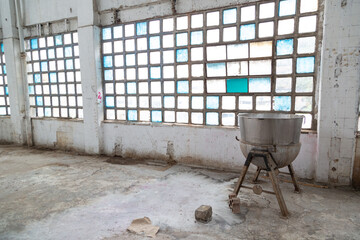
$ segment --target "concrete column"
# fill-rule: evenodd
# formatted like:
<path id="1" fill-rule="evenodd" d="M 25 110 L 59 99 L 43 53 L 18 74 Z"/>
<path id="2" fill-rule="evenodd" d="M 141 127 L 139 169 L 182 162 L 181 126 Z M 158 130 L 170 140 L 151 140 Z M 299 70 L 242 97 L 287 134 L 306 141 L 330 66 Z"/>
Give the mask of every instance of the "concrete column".
<path id="1" fill-rule="evenodd" d="M 6 63 L 8 83 L 10 104 L 12 128 L 13 126 L 12 137 L 14 142 L 21 144 L 29 143 L 27 138 L 26 125 L 27 124 L 26 117 L 26 97 L 27 91 L 24 78 L 26 69 L 23 66 L 20 50 L 20 42 L 18 36 L 18 31 L 16 27 L 15 5 L 13 0 L 3 0 L 1 7 L 1 18 L 3 30 L 3 40 L 5 52 Z"/>
<path id="2" fill-rule="evenodd" d="M 322 182 L 330 182 L 341 185 L 350 185 L 352 165 L 354 158 L 359 100 L 360 74 L 359 62 L 360 40 L 360 2 L 356 0 L 339 1 L 335 0 L 325 0 L 324 21 L 324 30 L 323 43 L 321 55 L 321 64 L 319 96 L 318 142 L 318 152 L 316 166 L 316 180 Z"/>
<path id="3" fill-rule="evenodd" d="M 100 44 L 100 29 L 97 25 L 98 21 L 98 17 L 96 11 L 97 7 L 95 1 L 91 0 L 79 0 L 78 2 L 80 11 L 78 17 L 78 24 L 79 46 L 80 52 L 81 72 L 83 95 L 83 100 L 84 120 L 85 152 L 92 154 L 98 154 L 102 152 L 103 147 L 102 128 L 101 124 L 104 118 L 103 102 L 98 101 L 98 94 L 102 95 L 102 84 Z"/>

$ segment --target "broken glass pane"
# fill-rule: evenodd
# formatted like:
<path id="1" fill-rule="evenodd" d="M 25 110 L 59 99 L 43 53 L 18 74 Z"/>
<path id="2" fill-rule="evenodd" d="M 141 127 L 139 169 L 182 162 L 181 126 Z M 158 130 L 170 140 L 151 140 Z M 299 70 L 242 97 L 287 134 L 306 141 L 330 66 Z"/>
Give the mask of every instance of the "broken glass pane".
<path id="1" fill-rule="evenodd" d="M 226 87 L 225 80 L 208 80 L 206 81 L 207 85 L 207 92 L 210 93 L 225 93 L 226 91 Z"/>
<path id="2" fill-rule="evenodd" d="M 227 24 L 236 23 L 237 17 L 237 12 L 236 8 L 231 8 L 233 9 L 227 9 L 223 11 L 223 24 Z"/>
<path id="3" fill-rule="evenodd" d="M 136 24 L 136 29 L 137 35 L 146 35 L 147 33 L 147 22 L 140 22 Z"/>
<path id="4" fill-rule="evenodd" d="M 241 25 L 240 28 L 240 40 L 250 40 L 255 38 L 255 24 L 248 24 L 246 25 Z"/>
<path id="5" fill-rule="evenodd" d="M 161 93 L 161 82 L 153 81 L 151 81 L 151 93 L 153 94 L 157 94 Z"/>
<path id="6" fill-rule="evenodd" d="M 174 38 L 172 34 L 168 35 L 163 35 L 163 48 L 170 48 L 174 47 Z"/>
<path id="7" fill-rule="evenodd" d="M 207 59 L 208 61 L 221 60 L 225 60 L 226 58 L 226 49 L 225 45 L 222 45 L 218 46 L 214 46 L 208 47 L 206 48 L 207 54 Z"/>
<path id="8" fill-rule="evenodd" d="M 248 63 L 247 61 L 244 61 L 240 62 L 228 62 L 227 65 L 227 76 L 241 76 L 248 75 Z"/>
<path id="9" fill-rule="evenodd" d="M 255 20 L 255 6 L 247 6 L 249 7 L 245 7 L 241 8 L 241 22 L 250 21 Z"/>
<path id="10" fill-rule="evenodd" d="M 140 121 L 144 121 L 146 122 L 150 121 L 150 111 L 144 110 L 138 112 L 140 113 L 139 119 L 140 117 Z"/>
<path id="11" fill-rule="evenodd" d="M 196 81 L 193 80 L 191 83 L 192 90 L 190 91 L 193 93 L 203 93 L 204 91 L 204 82 L 202 80 Z"/>
<path id="12" fill-rule="evenodd" d="M 191 28 L 199 28 L 203 27 L 203 14 L 197 14 L 195 15 L 191 15 Z"/>
<path id="13" fill-rule="evenodd" d="M 292 72 L 292 64 L 293 62 L 291 58 L 287 59 L 277 59 L 276 62 L 276 74 L 291 74 Z"/>
<path id="14" fill-rule="evenodd" d="M 114 58 L 115 65 L 116 67 L 120 67 L 124 65 L 124 62 L 123 55 L 115 55 Z"/>
<path id="15" fill-rule="evenodd" d="M 271 109 L 271 97 L 269 96 L 257 96 L 256 99 L 256 110 L 261 111 L 270 111 Z"/>
<path id="16" fill-rule="evenodd" d="M 188 60 L 188 50 L 186 49 L 177 49 L 176 52 L 176 61 L 179 62 L 187 62 Z"/>
<path id="17" fill-rule="evenodd" d="M 134 51 L 135 49 L 135 40 L 133 39 L 128 39 L 130 40 L 126 40 L 125 43 L 125 50 L 128 51 Z"/>
<path id="18" fill-rule="evenodd" d="M 251 96 L 239 96 L 239 110 L 251 110 L 253 109 L 252 105 L 252 101 L 253 97 Z"/>
<path id="19" fill-rule="evenodd" d="M 274 98 L 273 109 L 276 111 L 290 111 L 291 109 L 291 96 L 275 96 Z"/>
<path id="20" fill-rule="evenodd" d="M 147 53 L 138 53 L 137 58 L 137 64 L 140 65 L 147 65 L 148 61 L 146 60 L 148 60 L 147 57 Z M 116 56 L 115 58 L 115 63 L 116 61 Z"/>
<path id="21" fill-rule="evenodd" d="M 315 32 L 316 28 L 316 16 L 314 15 L 315 16 L 311 16 L 301 17 L 299 19 L 299 33 L 302 33 Z"/>
<path id="22" fill-rule="evenodd" d="M 298 38 L 298 42 L 297 51 L 299 54 L 307 53 L 311 53 L 315 52 L 315 44 L 316 38 L 314 37 L 305 37 L 303 38 Z"/>
<path id="23" fill-rule="evenodd" d="M 219 29 L 213 29 L 211 30 L 207 30 L 207 43 L 214 43 L 219 42 L 220 36 Z"/>
<path id="24" fill-rule="evenodd" d="M 114 27 L 113 29 L 114 35 L 113 33 L 114 37 L 115 38 L 122 38 L 123 34 L 123 27 L 121 26 L 116 26 L 118 27 Z"/>
<path id="25" fill-rule="evenodd" d="M 126 65 L 129 66 L 134 66 L 135 64 L 135 54 L 126 54 Z"/>
<path id="26" fill-rule="evenodd" d="M 173 96 L 164 96 L 164 107 L 167 108 L 175 108 L 175 97 Z"/>
<path id="27" fill-rule="evenodd" d="M 284 20 L 279 20 L 278 23 L 278 33 L 279 35 L 292 34 L 294 31 L 294 19 L 288 19 Z"/>
<path id="28" fill-rule="evenodd" d="M 187 96 L 181 96 L 177 97 L 177 108 L 180 109 L 188 109 L 189 107 L 189 97 Z"/>
<path id="29" fill-rule="evenodd" d="M 158 36 L 152 36 L 154 37 L 150 37 L 149 42 L 150 49 L 159 49 L 160 47 L 160 37 Z"/>
<path id="30" fill-rule="evenodd" d="M 152 110 L 154 111 L 151 111 L 151 114 L 152 122 L 162 122 L 162 112 L 158 110 L 156 111 Z"/>
<path id="31" fill-rule="evenodd" d="M 191 123 L 196 124 L 203 124 L 203 113 L 193 112 L 191 114 Z"/>
<path id="32" fill-rule="evenodd" d="M 186 112 L 176 112 L 177 123 L 188 123 L 188 113 Z"/>
<path id="33" fill-rule="evenodd" d="M 147 39 L 145 38 L 138 38 L 137 41 L 137 50 L 141 51 L 143 50 L 147 50 Z M 122 44 L 121 45 L 122 47 Z"/>
<path id="34" fill-rule="evenodd" d="M 227 126 L 234 126 L 235 124 L 235 113 L 222 113 L 222 125 Z"/>
<path id="35" fill-rule="evenodd" d="M 313 77 L 297 77 L 296 80 L 296 92 L 300 93 L 305 92 L 312 92 L 313 90 Z"/>
<path id="36" fill-rule="evenodd" d="M 176 34 L 176 46 L 186 46 L 188 43 L 187 33 L 180 33 Z"/>
<path id="37" fill-rule="evenodd" d="M 153 64 L 160 64 L 160 51 L 155 51 L 157 52 L 150 52 L 150 63 Z"/>
<path id="38" fill-rule="evenodd" d="M 261 19 L 274 17 L 274 9 L 275 3 L 273 2 L 270 3 L 260 4 L 259 17 Z"/>
<path id="39" fill-rule="evenodd" d="M 267 22 L 263 23 L 259 23 L 259 37 L 261 38 L 268 37 L 272 37 L 274 33 L 274 22 Z"/>
<path id="40" fill-rule="evenodd" d="M 222 109 L 231 110 L 235 109 L 236 102 L 235 101 L 235 96 L 222 96 Z"/>
<path id="41" fill-rule="evenodd" d="M 248 91 L 248 79 L 246 78 L 240 78 L 238 79 L 227 79 L 227 93 L 247 93 Z"/>
<path id="42" fill-rule="evenodd" d="M 108 54 L 112 53 L 112 43 L 110 42 L 105 42 L 107 43 L 103 43 L 103 49 L 102 47 L 103 51 L 103 54 Z"/>
<path id="43" fill-rule="evenodd" d="M 219 25 L 219 12 L 217 11 L 215 12 L 206 13 L 208 14 L 206 16 L 207 26 L 215 26 Z"/>
<path id="44" fill-rule="evenodd" d="M 174 63 L 174 51 L 172 50 L 168 50 L 170 51 L 164 51 L 163 54 L 163 63 Z"/>
<path id="45" fill-rule="evenodd" d="M 163 78 L 166 79 L 173 79 L 174 77 L 174 66 L 164 66 L 163 69 Z"/>
<path id="46" fill-rule="evenodd" d="M 226 74 L 226 70 L 225 63 L 209 63 L 206 65 L 207 69 L 207 76 L 210 77 L 225 76 Z"/>
<path id="47" fill-rule="evenodd" d="M 180 30 L 187 29 L 188 25 L 188 18 L 187 16 L 183 16 L 181 17 L 177 17 L 176 21 L 177 25 L 177 30 Z"/>
<path id="48" fill-rule="evenodd" d="M 134 36 L 135 32 L 135 25 L 133 24 L 127 24 L 129 25 L 125 25 L 125 37 L 127 37 Z"/>
<path id="49" fill-rule="evenodd" d="M 310 112 L 312 109 L 312 97 L 310 96 L 296 96 L 295 99 L 295 111 L 308 112 Z"/>
<path id="50" fill-rule="evenodd" d="M 193 99 L 191 100 L 192 104 L 192 109 L 203 109 L 204 105 L 204 101 L 202 96 L 194 96 L 190 99 Z"/>
<path id="51" fill-rule="evenodd" d="M 228 41 L 235 41 L 237 37 L 237 31 L 236 27 L 230 27 L 228 28 L 224 28 L 223 31 L 223 41 L 227 42 Z"/>
<path id="52" fill-rule="evenodd" d="M 291 92 L 292 88 L 292 78 L 288 77 L 284 78 L 276 78 L 276 87 L 275 91 L 278 93 L 280 93 Z"/>
<path id="53" fill-rule="evenodd" d="M 271 60 L 261 60 L 257 61 L 250 61 L 250 75 L 267 75 L 271 74 Z"/>
<path id="54" fill-rule="evenodd" d="M 164 19 L 163 22 L 163 31 L 166 32 L 173 31 L 174 26 L 174 22 L 173 18 L 166 18 L 168 19 Z"/>
<path id="55" fill-rule="evenodd" d="M 302 58 L 297 58 L 296 67 L 296 72 L 299 73 L 310 73 L 314 72 L 315 57 L 300 57 Z"/>
<path id="56" fill-rule="evenodd" d="M 198 45 L 203 43 L 203 31 L 194 31 L 196 32 L 191 32 L 191 45 Z"/>
<path id="57" fill-rule="evenodd" d="M 203 48 L 201 47 L 197 48 L 191 48 L 191 61 L 199 61 L 203 60 Z"/>
<path id="58" fill-rule="evenodd" d="M 279 16 L 283 16 L 294 15 L 296 11 L 296 0 L 280 0 L 279 7 Z"/>
<path id="59" fill-rule="evenodd" d="M 148 68 L 146 67 L 141 67 L 143 68 L 138 68 L 138 78 L 141 79 L 148 79 Z"/>
<path id="60" fill-rule="evenodd" d="M 248 44 L 246 43 L 242 44 L 227 45 L 227 59 L 235 59 L 248 58 Z"/>
<path id="61" fill-rule="evenodd" d="M 218 113 L 214 112 L 207 112 L 206 115 L 206 124 L 209 125 L 219 125 Z"/>
<path id="62" fill-rule="evenodd" d="M 175 122 L 175 112 L 173 111 L 166 111 L 164 112 L 165 122 Z"/>
<path id="63" fill-rule="evenodd" d="M 250 78 L 249 81 L 249 92 L 270 92 L 271 90 L 271 79 L 269 78 Z"/>
<path id="64" fill-rule="evenodd" d="M 278 56 L 281 55 L 288 55 L 293 53 L 293 39 L 283 39 L 281 40 L 277 40 L 277 46 L 276 51 Z"/>
<path id="65" fill-rule="evenodd" d="M 189 93 L 189 82 L 187 81 L 177 81 L 177 93 Z"/>
<path id="66" fill-rule="evenodd" d="M 188 65 L 178 65 L 177 68 L 177 76 L 178 80 L 180 78 L 188 78 Z"/>
<path id="67" fill-rule="evenodd" d="M 267 57 L 272 56 L 272 41 L 265 41 L 263 42 L 256 42 L 250 43 L 250 56 L 251 58 L 262 57 Z"/>
<path id="68" fill-rule="evenodd" d="M 318 7 L 318 0 L 301 0 L 300 5 L 300 13 L 304 13 L 309 12 L 317 11 Z"/>

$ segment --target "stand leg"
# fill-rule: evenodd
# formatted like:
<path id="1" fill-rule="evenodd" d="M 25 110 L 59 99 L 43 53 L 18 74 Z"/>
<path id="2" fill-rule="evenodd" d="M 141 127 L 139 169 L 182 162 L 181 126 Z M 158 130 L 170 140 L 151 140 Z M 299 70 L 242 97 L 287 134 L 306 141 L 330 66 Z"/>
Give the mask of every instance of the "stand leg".
<path id="1" fill-rule="evenodd" d="M 289 166 L 288 164 L 288 168 L 293 182 L 294 188 L 295 186 L 295 191 L 296 193 L 300 193 L 300 189 L 296 179 L 295 173 L 293 167 L 291 163 Z"/>
<path id="2" fill-rule="evenodd" d="M 236 185 L 235 186 L 233 193 L 236 195 L 234 196 L 237 196 L 241 187 L 242 184 L 245 178 L 245 176 L 248 170 L 249 166 L 245 165 L 244 165 L 240 176 Z"/>
<path id="3" fill-rule="evenodd" d="M 252 181 L 255 183 L 256 182 L 257 182 L 259 176 L 261 171 L 261 168 L 259 167 L 258 166 L 256 172 Z"/>
<path id="4" fill-rule="evenodd" d="M 275 174 L 273 167 L 270 167 L 269 176 L 271 180 L 274 191 L 280 208 L 281 212 L 284 217 L 286 217 L 290 214 L 289 213 L 288 211 L 280 189 L 278 180 Z"/>

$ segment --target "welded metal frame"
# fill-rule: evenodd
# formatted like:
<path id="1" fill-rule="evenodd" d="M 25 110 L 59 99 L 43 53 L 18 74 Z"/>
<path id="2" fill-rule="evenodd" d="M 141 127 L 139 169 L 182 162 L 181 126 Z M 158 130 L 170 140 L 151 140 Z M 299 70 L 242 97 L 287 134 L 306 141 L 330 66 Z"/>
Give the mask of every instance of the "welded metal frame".
<path id="1" fill-rule="evenodd" d="M 2 91 L 0 93 L 4 93 L 2 94 L 0 94 L 0 98 L 3 98 L 4 102 L 4 104 L 0 105 L 1 108 L 5 108 L 5 114 L 0 114 L 0 116 L 9 116 L 10 114 L 10 108 L 9 95 L 7 80 L 6 67 L 5 54 L 5 50 L 3 53 L 2 49 L 4 49 L 3 43 L 1 41 L 0 44 L 0 70 L 1 68 L 0 75 L 0 87 Z M 6 90 L 7 88 L 7 92 L 8 94 L 6 94 Z"/>
<path id="2" fill-rule="evenodd" d="M 101 40 L 101 44 L 118 40 L 122 40 L 123 48 L 123 56 L 124 66 L 118 68 L 114 67 L 114 47 L 112 43 L 112 54 L 102 54 L 102 57 L 107 56 L 112 56 L 113 64 L 112 68 L 107 68 L 113 70 L 113 84 L 114 94 L 107 94 L 105 90 L 105 84 L 112 82 L 103 80 L 104 92 L 104 97 L 109 96 L 114 96 L 114 107 L 107 107 L 104 100 L 105 119 L 110 119 L 105 112 L 114 109 L 114 120 L 117 120 L 117 110 L 124 110 L 126 120 L 128 110 L 137 110 L 137 122 L 139 122 L 139 111 L 146 110 L 150 112 L 150 122 L 151 120 L 151 110 L 160 110 L 162 113 L 162 123 L 170 123 L 164 121 L 164 111 L 175 111 L 175 123 L 177 123 L 176 112 L 188 112 L 188 124 L 191 124 L 191 113 L 200 112 L 203 114 L 203 121 L 202 125 L 206 125 L 206 112 L 214 112 L 218 113 L 219 126 L 223 125 L 221 119 L 222 113 L 233 113 L 248 112 L 276 112 L 304 114 L 312 114 L 312 122 L 310 130 L 316 130 L 316 121 L 315 117 L 316 111 L 316 96 L 318 69 L 320 58 L 319 46 L 321 42 L 322 32 L 321 24 L 322 0 L 318 0 L 318 10 L 313 12 L 304 13 L 300 13 L 300 0 L 296 1 L 296 11 L 295 15 L 278 17 L 279 0 L 269 0 L 243 4 L 194 12 L 134 21 L 104 27 L 102 29 L 122 26 L 122 38 L 116 39 Z M 248 61 L 248 75 L 244 76 L 214 77 L 207 77 L 206 65 L 208 62 L 206 56 L 206 47 L 233 44 L 248 43 L 248 58 L 228 60 L 211 61 L 211 63 L 222 62 L 229 62 Z M 240 78 L 253 78 L 267 77 L 271 79 L 271 91 L 262 93 L 207 93 L 206 80 L 217 79 L 223 79 Z M 292 59 L 292 73 L 278 76 L 281 77 L 291 77 L 292 81 L 291 92 L 283 93 L 276 93 L 276 59 Z M 169 95 L 164 93 L 164 82 L 169 81 L 163 78 L 163 66 L 174 66 L 174 93 L 170 95 L 175 97 L 175 108 L 164 108 L 164 96 Z M 272 41 L 272 57 L 254 58 L 250 58 L 250 43 L 259 42 Z M 270 75 L 249 75 L 250 60 L 261 60 L 263 59 L 272 60 L 272 70 Z M 307 56 L 315 57 L 314 72 L 298 74 L 296 72 L 296 59 L 299 57 L 309 57 Z M 306 54 L 297 54 L 297 39 L 300 37 L 310 37 L 315 37 L 315 52 Z M 174 64 L 165 64 L 161 55 L 160 64 L 150 64 L 150 52 L 155 51 L 162 52 L 168 50 L 174 50 Z M 315 32 L 298 34 L 299 17 L 316 16 L 316 28 Z M 276 56 L 276 40 L 293 38 L 293 54 L 281 56 Z M 299 93 L 295 92 L 297 76 L 305 77 L 309 76 L 313 77 L 313 88 L 311 92 Z M 137 53 L 146 52 L 148 64 L 143 67 L 148 67 L 148 79 L 144 80 L 139 80 L 138 76 Z M 291 107 L 290 111 L 274 111 L 273 106 L 274 96 L 291 96 Z M 295 100 L 296 96 L 307 96 L 312 97 L 312 105 L 311 111 L 295 111 Z M 294 33 L 285 35 L 277 35 L 278 20 L 294 19 Z M 255 39 L 249 40 L 239 40 L 240 34 L 240 25 L 251 24 L 252 22 L 256 25 Z M 136 80 L 126 80 L 126 63 L 125 54 L 135 54 L 135 65 L 128 68 L 135 68 L 136 74 Z M 274 13 L 274 17 L 262 19 L 259 18 L 259 8 L 260 4 L 268 3 L 275 2 Z M 256 96 L 271 96 L 271 111 L 260 111 L 256 110 Z M 259 23 L 270 22 L 271 20 L 274 24 L 274 33 L 272 37 L 267 37 L 259 38 Z M 240 22 L 241 18 L 240 8 L 249 6 L 255 6 L 255 21 Z M 237 19 L 236 23 L 224 25 L 222 21 L 223 10 L 232 9 L 237 8 Z M 253 110 L 239 110 L 238 96 L 252 96 Z M 206 27 L 206 13 L 219 11 L 219 26 Z M 236 26 L 236 41 L 223 42 L 223 28 Z M 225 110 L 221 108 L 223 96 L 235 96 L 235 110 Z M 197 30 L 203 31 L 203 43 L 199 45 L 191 45 L 190 33 Z M 176 93 L 176 84 L 178 80 L 189 80 L 189 94 Z M 219 109 L 206 109 L 206 96 L 219 96 Z M 206 30 L 219 29 L 219 42 L 215 43 L 207 43 Z M 177 79 L 177 74 L 176 65 L 187 64 L 188 68 L 189 77 L 185 79 Z M 199 96 L 203 97 L 203 110 L 193 110 L 191 107 L 191 96 Z M 191 48 L 203 47 L 203 61 L 191 61 Z M 188 50 L 188 62 L 176 63 L 176 50 L 185 48 Z M 203 27 L 199 28 L 191 28 L 191 15 L 203 14 Z M 203 64 L 203 77 L 191 77 L 191 64 Z M 203 80 L 203 84 L 204 94 L 197 94 L 191 92 L 193 80 Z M 189 109 L 181 109 L 177 108 L 177 96 L 187 96 L 189 99 Z M 149 36 L 160 36 L 160 49 L 152 50 L 149 49 Z M 150 66 L 161 66 L 161 79 L 150 80 Z M 187 33 L 188 44 L 185 46 L 176 46 L 176 33 Z M 168 34 L 173 34 L 174 47 L 170 48 L 163 48 L 162 36 Z M 162 32 L 163 19 L 173 18 L 173 32 Z M 177 18 L 187 16 L 188 26 L 186 30 L 176 30 Z M 160 33 L 149 34 L 149 22 L 160 20 Z M 147 32 L 145 35 L 137 36 L 136 31 L 136 23 L 146 22 L 147 28 Z M 148 46 L 146 51 L 137 51 L 137 39 L 146 37 Z M 151 94 L 151 81 L 160 81 L 162 89 L 160 94 Z M 162 108 L 152 108 L 151 103 L 151 96 L 162 96 Z M 136 94 L 126 94 L 126 82 L 136 82 L 137 90 Z M 134 39 L 135 43 L 135 50 L 130 52 L 125 52 L 125 40 Z M 138 82 L 148 82 L 148 94 L 139 94 Z M 139 96 L 148 97 L 149 108 L 139 108 Z M 137 100 L 137 108 L 128 108 L 127 99 L 128 96 L 134 96 Z M 125 25 L 134 24 L 134 35 L 129 37 L 125 37 Z M 115 83 L 124 83 L 125 94 L 116 95 Z M 125 107 L 121 108 L 116 106 L 116 96 L 125 96 Z M 124 80 L 115 80 L 115 69 L 124 69 Z M 235 127 L 237 124 L 237 119 L 235 116 Z"/>
<path id="3" fill-rule="evenodd" d="M 79 54 L 75 55 L 74 49 L 77 48 L 77 52 L 79 53 L 79 48 L 78 43 L 74 36 L 77 35 L 77 31 L 68 32 L 40 37 L 27 38 L 25 42 L 27 58 L 27 72 L 29 89 L 33 86 L 34 90 L 33 95 L 29 90 L 30 109 L 32 117 L 45 117 L 68 118 L 83 118 L 82 93 L 81 79 Z M 65 57 L 65 47 L 71 47 L 72 56 Z M 43 106 L 37 105 L 36 100 L 37 95 L 43 97 Z M 50 73 L 56 73 L 57 81 L 54 83 L 50 82 Z M 48 71 L 41 72 L 41 62 L 45 62 L 46 60 Z M 71 60 L 73 64 L 73 69 L 66 69 L 66 60 Z M 34 49 L 31 48 L 31 40 L 33 40 L 36 39 L 38 44 L 38 48 Z M 35 83 L 34 78 L 34 74 L 40 74 L 41 79 L 41 83 Z M 62 44 L 58 45 L 55 44 L 55 36 L 61 36 Z M 71 39 L 71 43 L 64 43 L 64 36 L 70 34 Z M 74 77 L 74 81 L 68 81 L 67 73 L 73 72 Z M 35 61 L 32 57 L 32 52 L 38 51 L 39 59 Z M 47 38 L 53 37 L 54 45 L 52 46 L 48 46 Z M 49 58 L 49 49 L 54 49 L 55 58 Z M 42 50 L 46 50 L 46 59 L 41 59 L 40 52 Z M 58 69 L 58 61 L 64 61 L 64 69 Z M 65 85 L 66 93 L 60 93 L 60 86 L 61 84 Z M 55 70 L 50 70 L 50 61 L 55 61 Z M 59 82 L 59 73 L 64 73 L 64 82 Z M 75 101 L 74 107 L 69 105 L 69 99 L 73 97 Z M 39 40 L 43 38 L 45 41 L 45 47 L 40 47 Z M 44 85 L 48 85 L 49 89 L 49 94 L 44 93 Z M 74 86 L 74 93 L 69 93 L 69 84 Z M 36 86 L 41 86 L 41 94 L 36 94 Z M 61 98 L 66 98 L 66 106 L 61 106 Z M 50 116 L 45 115 L 45 108 L 49 108 L 51 112 Z M 43 82 L 43 78 L 42 74 L 47 74 L 48 80 L 47 82 Z M 34 71 L 34 64 L 39 63 L 39 71 Z M 45 99 L 46 97 L 50 98 L 50 104 L 45 106 Z M 61 48 L 62 54 L 64 56 L 58 56 L 57 49 Z M 57 91 L 52 93 L 51 86 L 56 86 Z M 57 98 L 58 105 L 54 105 L 53 98 Z M 59 114 L 55 114 L 54 109 L 58 108 Z M 66 114 L 62 114 L 62 109 L 65 109 Z M 70 115 L 71 110 L 75 112 L 75 114 Z M 76 66 L 76 61 L 78 61 L 78 66 Z M 43 114 L 40 113 L 42 108 Z"/>

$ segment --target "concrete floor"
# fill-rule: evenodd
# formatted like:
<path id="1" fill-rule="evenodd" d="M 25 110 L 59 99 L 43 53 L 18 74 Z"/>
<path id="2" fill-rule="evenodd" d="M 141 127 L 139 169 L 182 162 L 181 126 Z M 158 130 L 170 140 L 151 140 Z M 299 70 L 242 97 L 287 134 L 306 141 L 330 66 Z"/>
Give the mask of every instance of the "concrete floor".
<path id="1" fill-rule="evenodd" d="M 360 193 L 349 189 L 325 189 L 302 186 L 303 191 L 300 195 L 293 193 L 293 186 L 287 182 L 280 185 L 291 216 L 288 220 L 279 217 L 279 211 L 275 196 L 267 194 L 257 195 L 246 189 L 240 192 L 241 206 L 241 214 L 233 215 L 227 205 L 227 198 L 238 174 L 212 171 L 176 165 L 172 166 L 155 162 L 129 162 L 116 158 L 89 156 L 82 156 L 56 151 L 47 151 L 2 145 L 0 151 L 0 239 L 142 239 L 146 238 L 126 231 L 132 220 L 146 216 L 150 218 L 154 224 L 161 227 L 156 239 L 360 239 Z M 194 218 L 194 210 L 203 203 L 213 206 L 213 220 L 207 224 L 197 223 Z M 266 189 L 270 189 L 270 183 L 263 182 Z M 121 164 L 112 164 L 105 161 L 116 161 Z"/>

